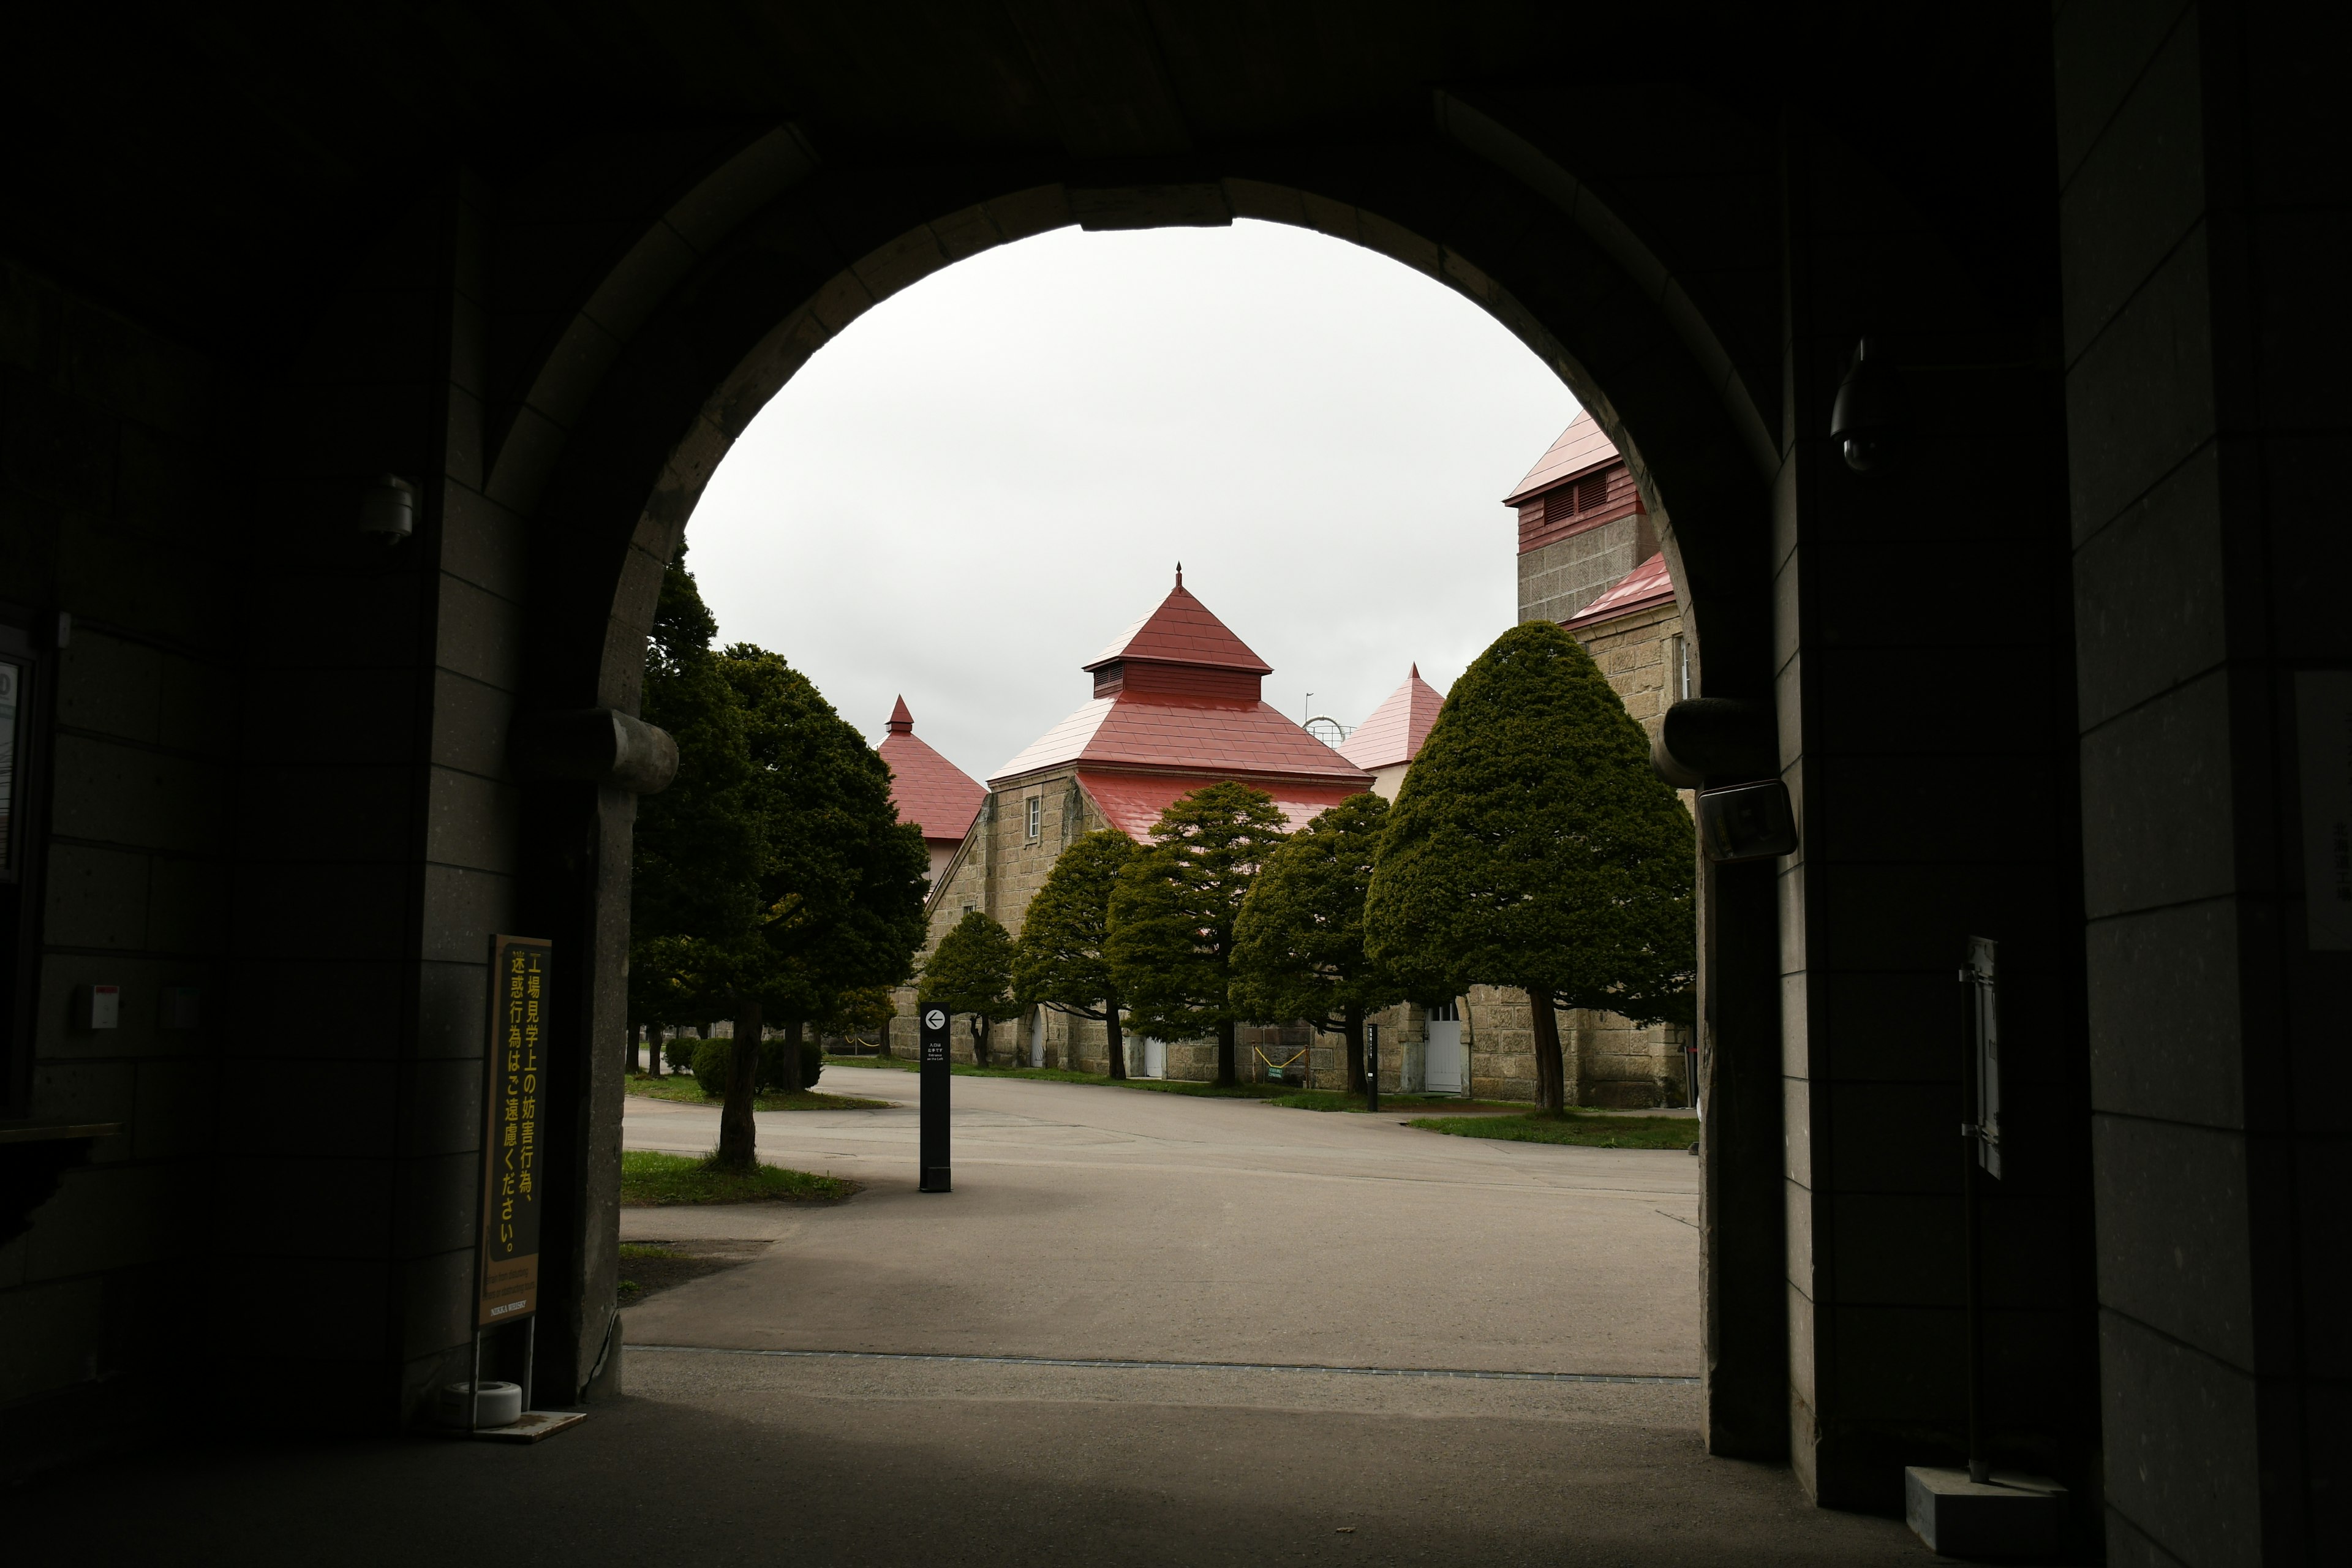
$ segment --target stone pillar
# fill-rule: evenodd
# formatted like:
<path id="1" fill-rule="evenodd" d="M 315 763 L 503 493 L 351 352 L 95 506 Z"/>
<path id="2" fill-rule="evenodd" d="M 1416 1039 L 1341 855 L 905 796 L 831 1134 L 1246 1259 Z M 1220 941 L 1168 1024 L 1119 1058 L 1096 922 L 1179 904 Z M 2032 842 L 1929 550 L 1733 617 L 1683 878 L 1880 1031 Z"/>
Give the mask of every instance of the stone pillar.
<path id="1" fill-rule="evenodd" d="M 1986 1202 L 1988 1416 L 1995 1458 L 2087 1484 L 2097 1447 L 2090 1349 L 2089 1237 L 2069 595 L 2065 593 L 2064 431 L 2049 347 L 2056 322 L 2032 315 L 2031 298 L 2001 298 L 1856 156 L 1795 121 L 1785 132 L 1789 387 L 1773 535 L 1775 699 L 1782 773 L 1797 809 L 1801 841 L 1778 875 L 1791 1462 L 1824 1506 L 1899 1510 L 1902 1466 L 1959 1458 L 1965 1439 L 1965 1286 L 1960 1199 L 1963 1042 L 1956 975 L 1971 934 L 2000 942 L 2009 1168 Z M 1902 373 L 1907 437 L 1891 471 L 1855 472 L 1829 435 L 1832 401 L 1864 333 Z"/>
<path id="2" fill-rule="evenodd" d="M 2315 9 L 2260 3 L 2056 12 L 2056 68 L 2081 749 L 2108 1562 L 2135 1564 L 2317 1562 L 2343 1554 L 2342 1489 L 2352 1462 L 2342 1415 L 2352 1383 L 2352 1289 L 2342 1203 L 2352 1184 L 2345 1030 L 2352 953 L 2315 947 L 2306 930 L 2297 674 L 2352 668 L 2343 485 L 2352 423 L 2343 369 L 2352 351 L 2343 260 L 2352 206 L 2335 19 Z"/>

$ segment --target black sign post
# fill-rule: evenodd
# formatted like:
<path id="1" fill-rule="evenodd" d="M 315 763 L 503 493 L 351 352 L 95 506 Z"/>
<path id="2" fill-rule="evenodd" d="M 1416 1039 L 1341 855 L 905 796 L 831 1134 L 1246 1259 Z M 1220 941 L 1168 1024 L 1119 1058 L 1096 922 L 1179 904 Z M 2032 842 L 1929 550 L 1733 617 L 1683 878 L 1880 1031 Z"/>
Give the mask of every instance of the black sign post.
<path id="1" fill-rule="evenodd" d="M 1367 1111 L 1377 1113 L 1380 1109 L 1380 1026 L 1376 1023 L 1369 1023 L 1365 1025 L 1368 1103 Z"/>
<path id="2" fill-rule="evenodd" d="M 942 1006 L 926 1003 L 921 1008 L 919 1019 L 919 1192 L 944 1193 L 951 1191 L 950 1152 L 950 1016 Z"/>
<path id="3" fill-rule="evenodd" d="M 1969 1051 L 1962 1071 L 1966 1120 L 1961 1128 L 1965 1152 L 1962 1176 L 1962 1216 L 1964 1242 L 1968 1445 L 1969 1479 L 1974 1483 L 1986 1483 L 1990 1473 L 1983 1441 L 1981 1265 L 1979 1252 L 1979 1173 L 1999 1180 L 2002 1170 L 2000 1128 L 2000 1096 L 1997 995 L 1997 942 L 1990 939 L 1969 937 L 1967 963 L 1959 974 L 1966 998 Z"/>

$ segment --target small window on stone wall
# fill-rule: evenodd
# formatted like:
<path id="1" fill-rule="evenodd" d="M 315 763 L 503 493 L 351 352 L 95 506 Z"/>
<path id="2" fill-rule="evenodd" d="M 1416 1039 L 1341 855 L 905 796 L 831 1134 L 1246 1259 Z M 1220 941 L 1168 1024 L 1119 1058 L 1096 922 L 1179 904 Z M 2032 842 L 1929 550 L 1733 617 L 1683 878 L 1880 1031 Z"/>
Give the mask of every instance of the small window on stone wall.
<path id="1" fill-rule="evenodd" d="M 1032 841 L 1039 839 L 1042 834 L 1042 799 L 1038 796 L 1030 796 L 1025 803 L 1025 838 Z"/>

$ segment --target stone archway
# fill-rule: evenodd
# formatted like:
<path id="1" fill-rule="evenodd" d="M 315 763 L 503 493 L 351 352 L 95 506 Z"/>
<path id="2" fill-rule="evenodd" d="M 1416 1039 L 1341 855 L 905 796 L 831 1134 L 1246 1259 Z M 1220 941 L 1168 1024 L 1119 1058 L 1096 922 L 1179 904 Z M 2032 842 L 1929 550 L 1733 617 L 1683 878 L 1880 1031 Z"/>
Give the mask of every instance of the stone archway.
<path id="1" fill-rule="evenodd" d="M 1587 187 L 1482 113 L 1440 100 L 1454 135 L 1439 142 L 1285 153 L 1243 163 L 1249 174 L 1114 186 L 1035 163 L 928 172 L 821 170 L 786 129 L 739 152 L 674 212 L 708 214 L 710 188 L 733 194 L 735 227 L 689 258 L 673 236 L 707 233 L 686 216 L 667 217 L 628 250 L 598 295 L 602 313 L 641 324 L 606 356 L 551 354 L 532 396 L 565 413 L 562 446 L 527 439 L 536 406 L 520 415 L 496 462 L 508 489 L 535 498 L 534 549 L 562 574 L 534 628 L 528 689 L 540 707 L 634 709 L 655 593 L 701 491 L 738 433 L 807 359 L 864 310 L 933 271 L 994 246 L 1069 224 L 1108 228 L 1258 219 L 1297 225 L 1377 250 L 1478 302 L 1531 348 L 1612 430 L 1661 517 L 1670 563 L 1694 610 L 1709 691 L 1769 697 L 1770 494 L 1777 461 L 1759 398 L 1675 273 Z M 1708 878 L 1707 1014 L 1731 1021 L 1708 1032 L 1715 1110 L 1707 1172 L 1707 1434 L 1717 1452 L 1763 1458 L 1786 1452 L 1786 1338 L 1781 1324 L 1777 1004 L 1767 963 L 1777 931 L 1769 879 L 1740 867 Z M 599 1039 L 618 1030 L 617 935 L 625 931 L 626 797 L 574 791 L 548 804 L 572 820 L 536 858 L 528 904 L 599 960 L 577 1003 Z M 581 1113 L 595 1160 L 616 1158 L 618 1082 L 594 1089 Z M 584 309 L 562 334 L 573 345 L 612 335 Z M 583 1212 L 582 1261 L 591 1258 L 602 1214 Z M 583 1268 L 584 1304 L 607 1295 Z M 599 1336 L 583 1314 L 582 1352 Z"/>

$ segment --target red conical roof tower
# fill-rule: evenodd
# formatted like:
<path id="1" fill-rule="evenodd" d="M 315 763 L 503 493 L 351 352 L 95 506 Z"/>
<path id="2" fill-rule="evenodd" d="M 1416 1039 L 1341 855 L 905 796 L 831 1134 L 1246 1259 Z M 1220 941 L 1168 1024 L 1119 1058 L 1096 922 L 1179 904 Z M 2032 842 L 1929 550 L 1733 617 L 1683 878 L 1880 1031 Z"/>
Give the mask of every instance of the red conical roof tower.
<path id="1" fill-rule="evenodd" d="M 918 825 L 931 849 L 934 874 L 968 832 L 986 795 L 984 787 L 914 734 L 910 711 L 901 695 L 895 705 L 878 753 L 892 773 L 892 797 L 900 821 Z"/>
<path id="2" fill-rule="evenodd" d="M 1412 761 L 1426 738 L 1443 703 L 1443 698 L 1418 675 L 1417 663 L 1412 666 L 1406 680 L 1376 708 L 1338 749 L 1357 766 L 1371 771 Z"/>
<path id="3" fill-rule="evenodd" d="M 1000 789 L 1028 776 L 1077 764 L 1076 781 L 1108 821 L 1138 839 L 1146 838 L 1167 804 L 1196 788 L 1228 779 L 1248 784 L 1272 794 L 1295 828 L 1349 795 L 1370 788 L 1370 777 L 1260 699 L 1261 680 L 1272 669 L 1182 585 L 1181 565 L 1175 586 L 1159 606 L 1129 627 L 1084 668 L 1094 676 L 1094 698 L 1004 765 L 990 784 Z"/>

